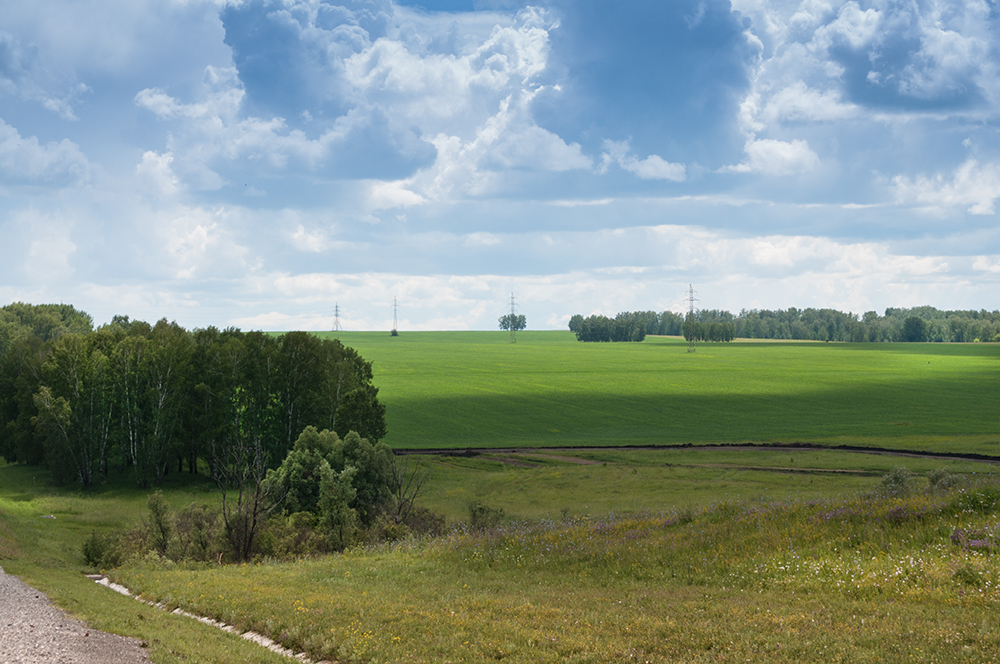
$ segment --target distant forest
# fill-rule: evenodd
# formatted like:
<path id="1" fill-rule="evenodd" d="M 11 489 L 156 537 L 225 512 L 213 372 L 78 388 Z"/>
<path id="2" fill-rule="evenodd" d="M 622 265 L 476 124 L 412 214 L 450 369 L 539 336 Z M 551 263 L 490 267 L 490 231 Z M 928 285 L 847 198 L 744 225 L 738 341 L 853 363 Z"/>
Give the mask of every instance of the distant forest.
<path id="1" fill-rule="evenodd" d="M 735 338 L 863 342 L 1000 342 L 1000 311 L 973 310 L 943 311 L 928 306 L 912 308 L 888 308 L 882 316 L 873 310 L 861 315 L 829 309 L 742 310 L 737 315 L 721 310 L 699 310 L 692 315 L 684 316 L 668 311 L 657 313 L 653 311 L 621 312 L 614 318 L 576 315 L 571 318 L 569 327 L 580 341 L 640 341 L 647 335 L 674 335 L 705 341 L 729 341 Z"/>
<path id="2" fill-rule="evenodd" d="M 119 316 L 95 330 L 90 316 L 69 305 L 35 305 L 16 303 L 0 308 L 0 455 L 9 462 L 48 465 L 56 481 L 88 487 L 112 473 L 129 474 L 140 488 L 157 484 L 170 470 L 196 472 L 201 468 L 221 482 L 235 468 L 258 465 L 261 471 L 279 466 L 307 426 L 336 432 L 342 439 L 352 430 L 375 445 L 385 434 L 384 406 L 379 402 L 370 363 L 336 340 L 322 340 L 303 331 L 277 335 L 211 327 L 189 331 L 164 319 L 152 324 Z"/>

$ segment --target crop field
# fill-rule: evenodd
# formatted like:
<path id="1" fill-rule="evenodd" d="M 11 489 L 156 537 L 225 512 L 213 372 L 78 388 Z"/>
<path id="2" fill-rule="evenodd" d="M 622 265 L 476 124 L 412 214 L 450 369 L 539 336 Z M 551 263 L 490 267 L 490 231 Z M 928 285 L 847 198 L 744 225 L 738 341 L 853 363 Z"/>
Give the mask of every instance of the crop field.
<path id="1" fill-rule="evenodd" d="M 853 344 L 737 342 L 699 345 L 697 353 L 687 353 L 687 343 L 676 338 L 648 337 L 643 343 L 578 343 L 571 332 L 520 332 L 514 345 L 505 332 L 402 332 L 397 338 L 385 333 L 340 332 L 336 336 L 373 362 L 376 385 L 387 408 L 388 444 L 396 448 L 448 448 L 657 445 L 751 441 L 800 441 L 999 454 L 1000 445 L 1000 344 Z"/>

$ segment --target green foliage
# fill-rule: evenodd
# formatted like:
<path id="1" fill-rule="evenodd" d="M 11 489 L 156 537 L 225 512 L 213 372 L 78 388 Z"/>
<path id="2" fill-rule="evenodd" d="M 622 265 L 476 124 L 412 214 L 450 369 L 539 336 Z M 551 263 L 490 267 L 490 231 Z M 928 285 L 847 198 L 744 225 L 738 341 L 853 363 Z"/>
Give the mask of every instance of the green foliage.
<path id="1" fill-rule="evenodd" d="M 319 522 L 326 536 L 328 545 L 333 551 L 341 551 L 356 541 L 358 525 L 358 510 L 351 506 L 357 503 L 358 492 L 353 483 L 359 471 L 353 466 L 347 466 L 337 474 L 328 469 L 320 481 Z"/>
<path id="2" fill-rule="evenodd" d="M 0 453 L 6 460 L 48 464 L 58 482 L 76 481 L 83 489 L 104 481 L 112 471 L 130 473 L 139 488 L 160 484 L 175 461 L 179 473 L 186 462 L 189 472 L 197 472 L 200 463 L 208 466 L 216 481 L 230 486 L 239 473 L 232 465 L 235 459 L 248 460 L 257 447 L 267 468 L 279 464 L 304 426 L 314 425 L 346 433 L 353 428 L 373 442 L 385 437 L 385 410 L 372 383 L 371 365 L 337 340 L 324 340 L 300 331 L 277 336 L 211 328 L 190 332 L 164 319 L 154 325 L 120 316 L 94 332 L 89 317 L 73 316 L 72 307 L 58 310 L 69 321 L 61 321 L 30 305 L 12 305 L 0 311 L 0 325 L 20 325 L 0 353 Z"/>
<path id="3" fill-rule="evenodd" d="M 353 430 L 342 440 L 335 432 L 307 427 L 297 439 L 291 451 L 279 467 L 270 473 L 267 481 L 283 498 L 279 506 L 287 516 L 302 511 L 315 515 L 332 550 L 342 550 L 358 539 L 360 529 L 371 530 L 390 508 L 396 476 L 394 472 L 396 461 L 390 449 L 383 443 L 373 444 Z"/>
<path id="4" fill-rule="evenodd" d="M 469 527 L 475 531 L 489 530 L 499 527 L 504 521 L 505 513 L 503 509 L 499 507 L 490 506 L 480 500 L 473 500 L 468 503 Z"/>
<path id="5" fill-rule="evenodd" d="M 929 485 L 932 489 L 947 491 L 953 489 L 958 485 L 959 479 L 946 469 L 938 468 L 927 473 L 927 477 Z"/>
<path id="6" fill-rule="evenodd" d="M 909 316 L 903 322 L 900 336 L 900 340 L 904 342 L 925 342 L 927 339 L 927 324 L 925 320 L 916 316 Z"/>
<path id="7" fill-rule="evenodd" d="M 644 340 L 646 335 L 646 321 L 640 313 L 622 312 L 612 319 L 599 315 L 593 315 L 577 321 L 575 333 L 578 341 L 589 342 L 640 342 Z"/>
<path id="8" fill-rule="evenodd" d="M 508 331 L 512 329 L 518 331 L 526 329 L 526 317 L 522 314 L 505 314 L 498 319 L 500 329 Z"/>
<path id="9" fill-rule="evenodd" d="M 897 466 L 882 478 L 880 485 L 881 490 L 888 495 L 899 497 L 909 495 L 912 488 L 911 483 L 912 473 L 907 467 Z"/>
<path id="10" fill-rule="evenodd" d="M 148 502 L 150 538 L 154 549 L 161 555 L 166 555 L 174 529 L 172 523 L 170 507 L 168 503 L 161 492 L 157 492 L 149 496 Z"/>

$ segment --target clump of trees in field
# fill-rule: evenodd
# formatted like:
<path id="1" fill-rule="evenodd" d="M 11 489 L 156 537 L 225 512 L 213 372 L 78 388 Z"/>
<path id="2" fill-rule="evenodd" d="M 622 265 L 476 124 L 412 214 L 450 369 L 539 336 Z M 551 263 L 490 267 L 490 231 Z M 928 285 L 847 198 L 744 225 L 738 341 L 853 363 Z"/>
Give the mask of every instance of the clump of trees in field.
<path id="1" fill-rule="evenodd" d="M 569 327 L 583 341 L 642 340 L 636 338 L 612 339 L 609 331 L 614 323 L 624 330 L 626 320 L 632 324 L 632 337 L 639 337 L 647 334 L 683 336 L 688 340 L 709 341 L 724 341 L 742 338 L 861 342 L 983 342 L 1000 341 L 1000 311 L 973 310 L 943 311 L 933 307 L 901 308 L 887 308 L 883 316 L 872 310 L 862 314 L 846 313 L 831 309 L 798 309 L 793 307 L 786 310 L 742 310 L 737 314 L 722 310 L 700 310 L 686 317 L 669 311 L 622 312 L 614 320 L 603 316 L 574 315 L 570 320 Z M 644 335 L 638 332 L 636 323 L 643 323 Z"/>
<path id="2" fill-rule="evenodd" d="M 575 332 L 578 341 L 591 342 L 642 342 L 647 334 L 647 322 L 642 313 L 622 312 L 613 319 L 600 315 L 593 315 L 585 318 L 580 315 L 576 315 L 571 318 L 569 325 L 571 331 Z"/>
<path id="3" fill-rule="evenodd" d="M 299 331 L 274 337 L 260 332 L 210 328 L 188 331 L 163 319 L 152 325 L 117 315 L 110 324 L 94 329 L 90 317 L 68 305 L 29 305 L 18 303 L 0 309 L 0 455 L 10 462 L 47 465 L 58 483 L 76 482 L 84 489 L 114 473 L 129 474 L 139 488 L 157 484 L 172 469 L 194 473 L 203 467 L 222 486 L 242 486 L 252 479 L 262 480 L 268 469 L 278 467 L 307 425 L 329 430 L 344 438 L 352 431 L 376 444 L 385 434 L 384 408 L 372 383 L 372 367 L 352 348 Z"/>

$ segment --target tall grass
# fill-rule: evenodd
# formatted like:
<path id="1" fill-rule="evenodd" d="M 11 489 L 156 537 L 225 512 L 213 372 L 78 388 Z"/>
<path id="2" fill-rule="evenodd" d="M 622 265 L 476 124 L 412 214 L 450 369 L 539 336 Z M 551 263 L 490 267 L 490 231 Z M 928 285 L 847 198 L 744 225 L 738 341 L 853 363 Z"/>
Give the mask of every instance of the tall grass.
<path id="1" fill-rule="evenodd" d="M 996 508 L 1000 491 L 991 484 L 949 494 L 925 492 L 904 497 L 870 495 L 838 500 L 738 501 L 697 509 L 607 518 L 515 522 L 487 531 L 456 530 L 450 537 L 363 549 L 323 559 L 197 571 L 151 567 L 118 571 L 119 579 L 154 599 L 265 632 L 293 648 L 340 661 L 477 662 L 498 659 L 514 662 L 703 661 L 993 661 L 1000 643 L 1000 627 L 994 615 L 1000 597 Z"/>

